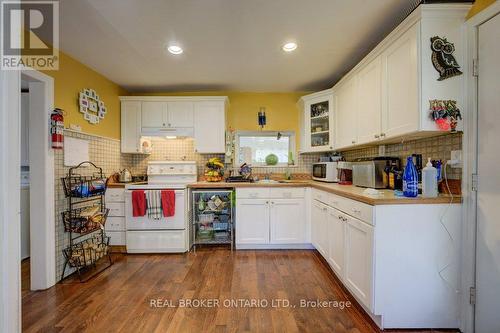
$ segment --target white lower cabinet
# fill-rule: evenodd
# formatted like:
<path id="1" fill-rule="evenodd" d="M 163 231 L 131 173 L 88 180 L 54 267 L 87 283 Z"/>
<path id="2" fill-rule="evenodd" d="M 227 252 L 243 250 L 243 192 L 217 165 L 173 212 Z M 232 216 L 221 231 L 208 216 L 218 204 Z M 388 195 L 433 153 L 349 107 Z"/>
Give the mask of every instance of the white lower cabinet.
<path id="1" fill-rule="evenodd" d="M 105 193 L 106 207 L 109 211 L 105 226 L 106 235 L 110 238 L 110 245 L 124 245 L 126 244 L 125 211 L 125 207 L 124 188 L 108 188 Z"/>
<path id="2" fill-rule="evenodd" d="M 327 231 L 329 244 L 327 261 L 340 279 L 344 278 L 344 261 L 345 251 L 344 247 L 345 243 L 345 223 L 344 218 L 336 209 L 332 208 L 328 208 L 327 225 Z"/>
<path id="3" fill-rule="evenodd" d="M 308 243 L 307 239 L 308 223 L 306 212 L 306 207 L 305 188 L 275 189 L 264 188 L 260 189 L 237 189 L 236 194 L 237 199 L 236 204 L 236 223 L 235 227 L 236 241 L 236 246 L 240 248 L 252 248 L 252 244 L 257 248 L 264 245 L 276 246 L 287 245 L 291 246 Z"/>
<path id="4" fill-rule="evenodd" d="M 325 257 L 327 257 L 328 249 L 327 222 L 327 213 L 328 207 L 324 204 L 316 200 L 313 200 L 311 215 L 311 242 L 318 251 Z"/>
<path id="5" fill-rule="evenodd" d="M 270 228 L 271 226 L 270 241 L 273 244 L 286 244 L 305 243 L 306 241 L 305 204 L 304 199 L 275 199 L 270 202 Z"/>
<path id="6" fill-rule="evenodd" d="M 236 216 L 236 225 L 235 229 L 236 233 L 236 244 L 265 244 L 269 243 L 269 199 L 237 199 Z"/>
<path id="7" fill-rule="evenodd" d="M 373 226 L 356 218 L 316 200 L 313 199 L 311 215 L 311 241 L 314 246 L 323 256 L 330 265 L 338 277 L 358 300 L 371 311 L 373 304 L 372 298 L 373 282 L 373 258 L 374 254 L 373 245 Z M 330 194 L 326 193 L 322 193 L 325 197 L 327 202 Z M 343 206 L 356 205 L 354 201 L 348 205 Z"/>
<path id="8" fill-rule="evenodd" d="M 344 282 L 346 286 L 368 309 L 372 310 L 373 270 L 373 227 L 364 222 L 344 214 L 342 215 L 345 220 L 345 238 L 344 242 L 345 262 Z"/>

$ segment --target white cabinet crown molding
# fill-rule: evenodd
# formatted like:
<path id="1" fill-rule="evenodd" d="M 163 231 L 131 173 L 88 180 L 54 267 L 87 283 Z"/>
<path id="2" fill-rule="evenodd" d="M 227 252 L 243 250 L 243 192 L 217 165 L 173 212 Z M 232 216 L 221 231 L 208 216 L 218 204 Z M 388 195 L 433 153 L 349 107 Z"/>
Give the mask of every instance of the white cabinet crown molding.
<path id="1" fill-rule="evenodd" d="M 161 102 L 176 101 L 222 101 L 229 105 L 229 100 L 228 96 L 119 96 L 120 101 L 157 101 Z"/>

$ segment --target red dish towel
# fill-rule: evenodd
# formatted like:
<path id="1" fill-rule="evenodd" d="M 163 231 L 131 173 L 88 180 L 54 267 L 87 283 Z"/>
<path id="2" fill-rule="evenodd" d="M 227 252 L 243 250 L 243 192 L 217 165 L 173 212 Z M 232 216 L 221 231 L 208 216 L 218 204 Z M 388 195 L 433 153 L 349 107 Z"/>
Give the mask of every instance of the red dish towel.
<path id="1" fill-rule="evenodd" d="M 135 190 L 133 191 L 132 192 L 132 197 L 133 217 L 145 216 L 146 212 L 146 207 L 147 209 L 145 191 L 143 190 Z"/>
<path id="2" fill-rule="evenodd" d="M 162 190 L 161 193 L 161 200 L 163 213 L 164 217 L 170 217 L 175 215 L 175 191 L 171 190 Z"/>

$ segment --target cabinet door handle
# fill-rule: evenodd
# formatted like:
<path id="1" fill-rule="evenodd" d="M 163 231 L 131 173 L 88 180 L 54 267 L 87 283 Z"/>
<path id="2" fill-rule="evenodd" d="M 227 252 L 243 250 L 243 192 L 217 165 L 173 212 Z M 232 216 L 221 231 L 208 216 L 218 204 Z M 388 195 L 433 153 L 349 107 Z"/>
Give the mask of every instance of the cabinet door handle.
<path id="1" fill-rule="evenodd" d="M 378 139 L 380 136 L 381 135 L 376 135 L 378 134 L 374 135 L 374 137 Z"/>
<path id="2" fill-rule="evenodd" d="M 385 133 L 381 133 L 380 135 L 381 137 L 385 137 L 387 135 Z"/>
<path id="3" fill-rule="evenodd" d="M 353 208 L 352 211 L 357 214 L 360 214 L 362 212 L 360 210 L 356 209 Z"/>
<path id="4" fill-rule="evenodd" d="M 357 142 L 354 140 L 352 140 L 352 144 L 355 144 Z"/>

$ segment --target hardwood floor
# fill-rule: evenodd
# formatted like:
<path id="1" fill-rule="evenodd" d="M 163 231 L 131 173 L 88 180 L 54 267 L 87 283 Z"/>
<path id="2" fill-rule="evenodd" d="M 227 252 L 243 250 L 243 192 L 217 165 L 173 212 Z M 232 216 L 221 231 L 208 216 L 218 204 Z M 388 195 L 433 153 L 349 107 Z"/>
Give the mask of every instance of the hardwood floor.
<path id="1" fill-rule="evenodd" d="M 348 301 L 349 297 L 339 285 L 323 262 L 317 257 L 314 251 L 303 250 L 283 251 L 230 251 L 224 248 L 198 249 L 196 253 L 163 255 L 115 255 L 115 264 L 92 280 L 83 284 L 68 280 L 45 291 L 33 292 L 23 292 L 23 331 L 30 332 L 261 332 L 338 332 L 361 333 L 378 331 L 361 311 L 355 307 L 345 308 L 306 308 L 300 306 L 301 300 L 327 300 Z M 182 300 L 202 300 L 219 300 L 219 306 L 211 307 L 180 307 Z M 288 300 L 291 307 L 272 307 L 272 300 Z M 258 307 L 248 308 L 244 300 L 255 299 Z M 237 307 L 228 307 L 231 300 Z M 151 302 L 156 302 L 157 307 L 151 306 Z M 167 304 L 169 300 L 174 304 Z"/>

